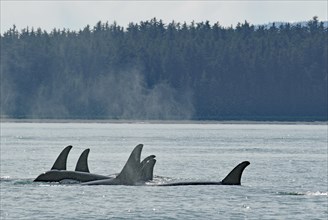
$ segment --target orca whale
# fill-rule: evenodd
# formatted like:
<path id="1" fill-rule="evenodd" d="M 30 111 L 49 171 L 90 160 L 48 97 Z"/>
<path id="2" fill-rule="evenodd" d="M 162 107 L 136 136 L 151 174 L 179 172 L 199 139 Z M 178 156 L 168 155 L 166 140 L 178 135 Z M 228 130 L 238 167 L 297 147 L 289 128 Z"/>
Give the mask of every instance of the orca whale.
<path id="1" fill-rule="evenodd" d="M 147 184 L 147 186 L 177 186 L 200 185 L 241 185 L 241 179 L 244 169 L 251 163 L 248 161 L 244 161 L 236 166 L 222 181 L 192 181 L 180 182 L 162 183 L 158 184 L 154 183 Z M 142 175 L 138 177 L 138 173 L 135 173 L 133 178 L 121 179 L 111 179 L 100 180 L 82 183 L 82 185 L 144 185 L 148 181 L 147 178 L 142 178 Z M 151 159 L 143 166 L 147 166 L 151 167 L 151 174 L 153 168 L 156 161 L 155 159 Z M 131 157 L 130 157 L 128 162 L 130 167 L 134 162 L 136 165 L 136 161 L 130 161 Z M 133 168 L 131 171 L 134 172 Z M 123 172 L 125 171 L 123 167 Z"/>
<path id="2" fill-rule="evenodd" d="M 107 176 L 95 174 L 91 174 L 89 171 L 88 164 L 87 160 L 90 149 L 84 150 L 80 156 L 76 165 L 75 171 L 66 171 L 67 158 L 69 153 L 73 146 L 70 145 L 63 149 L 61 153 L 60 153 L 50 171 L 40 174 L 33 182 L 59 182 L 63 180 L 73 180 L 81 182 L 85 182 L 89 181 L 112 178 Z"/>
<path id="3" fill-rule="evenodd" d="M 250 163 L 251 162 L 245 161 L 236 166 L 223 180 L 219 182 L 213 181 L 197 181 L 177 182 L 158 184 L 154 184 L 154 186 L 179 186 L 198 185 L 241 185 L 241 177 L 244 170 Z"/>
<path id="4" fill-rule="evenodd" d="M 90 149 L 84 150 L 80 156 L 76 165 L 75 171 L 67 171 L 66 168 L 67 158 L 72 146 L 68 146 L 62 150 L 52 167 L 51 170 L 39 175 L 34 181 L 49 182 L 60 182 L 64 180 L 72 180 L 80 182 L 83 185 L 145 185 L 146 181 L 153 180 L 153 172 L 156 162 L 155 155 L 150 155 L 140 162 L 141 154 L 143 147 L 141 143 L 134 148 L 120 173 L 116 177 L 112 177 L 90 173 L 87 161 Z M 241 185 L 241 177 L 245 168 L 251 163 L 247 161 L 244 161 L 236 166 L 222 181 L 194 181 L 161 183 L 159 184 L 154 183 L 146 184 L 152 186 L 176 186 L 199 185 Z"/>
<path id="5" fill-rule="evenodd" d="M 116 178 L 110 179 L 106 179 L 87 182 L 82 183 L 82 185 L 145 185 L 146 182 L 153 179 L 153 169 L 156 162 L 154 154 L 145 158 L 145 160 L 140 163 L 140 158 L 143 145 L 139 144 L 141 145 L 136 146 L 122 170 L 121 173 L 116 176 Z M 155 184 L 151 183 L 146 185 L 155 186 L 176 186 L 199 185 L 241 185 L 241 177 L 243 172 L 250 163 L 251 162 L 245 161 L 236 166 L 222 181 L 200 181 L 178 182 Z"/>
<path id="6" fill-rule="evenodd" d="M 141 153 L 143 146 L 141 143 L 134 148 L 122 170 L 115 178 L 109 179 L 98 180 L 87 182 L 82 183 L 82 185 L 137 185 L 153 179 L 153 169 L 156 162 L 155 156 L 151 155 L 147 157 L 141 162 L 140 161 Z"/>
<path id="7" fill-rule="evenodd" d="M 50 171 L 40 174 L 33 182 L 60 182 L 64 180 L 73 180 L 79 182 L 87 182 L 99 180 L 110 179 L 116 179 L 113 177 L 95 174 L 90 173 L 87 160 L 89 155 L 90 149 L 84 150 L 80 156 L 76 165 L 75 171 L 67 171 L 66 168 L 67 158 L 69 153 L 73 146 L 68 146 L 64 148 L 57 158 L 55 162 Z M 147 157 L 140 163 L 140 154 L 139 156 L 139 164 L 135 168 L 140 170 L 138 170 L 141 179 L 145 181 L 153 180 L 153 170 L 155 163 L 155 155 L 151 155 Z M 122 175 L 128 176 L 133 174 L 124 172 L 119 179 L 126 179 L 129 177 L 123 177 Z M 140 147 L 139 144 L 136 148 L 135 153 L 131 153 L 135 158 L 134 154 L 137 153 Z"/>

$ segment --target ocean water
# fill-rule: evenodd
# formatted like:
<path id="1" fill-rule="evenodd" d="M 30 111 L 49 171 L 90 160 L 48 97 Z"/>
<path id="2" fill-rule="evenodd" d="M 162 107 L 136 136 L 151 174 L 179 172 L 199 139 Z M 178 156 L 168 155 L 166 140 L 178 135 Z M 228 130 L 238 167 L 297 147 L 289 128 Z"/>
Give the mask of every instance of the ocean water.
<path id="1" fill-rule="evenodd" d="M 327 124 L 267 124 L 189 123 L 181 124 L 135 123 L 23 123 L 1 122 L 1 193 L 0 197 L 1 213 L 0 219 L 328 219 L 328 171 Z M 143 186 L 83 186 L 76 184 L 34 183 L 33 179 L 41 173 L 50 169 L 61 150 L 68 145 L 74 145 L 68 157 L 67 170 L 73 170 L 80 154 L 85 148 L 90 148 L 89 167 L 92 173 L 108 175 L 121 170 L 133 148 L 140 143 L 144 144 L 142 158 L 152 154 L 156 154 L 157 162 L 154 170 L 155 180 L 164 182 L 184 180 L 193 181 L 203 180 L 220 181 L 240 162 L 247 160 L 251 163 L 244 171 L 241 186 L 185 186 L 165 187 Z"/>

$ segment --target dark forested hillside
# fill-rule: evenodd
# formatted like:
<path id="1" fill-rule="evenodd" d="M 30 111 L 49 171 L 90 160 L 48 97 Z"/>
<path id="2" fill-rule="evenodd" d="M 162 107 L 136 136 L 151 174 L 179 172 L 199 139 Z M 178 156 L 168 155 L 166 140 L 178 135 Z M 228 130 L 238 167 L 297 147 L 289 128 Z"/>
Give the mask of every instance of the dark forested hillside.
<path id="1" fill-rule="evenodd" d="M 87 26 L 78 32 L 55 29 L 49 33 L 40 29 L 28 29 L 18 30 L 14 27 L 1 35 L 1 116 L 13 118 L 133 119 L 211 119 L 290 120 L 327 120 L 327 65 L 328 30 L 315 16 L 306 26 L 286 24 L 278 26 L 254 26 L 246 22 L 239 24 L 234 28 L 224 28 L 217 24 L 212 25 L 208 22 L 185 24 L 173 22 L 165 24 L 160 20 L 154 19 L 137 24 L 132 23 L 125 29 L 116 24 L 98 23 L 93 27 Z"/>

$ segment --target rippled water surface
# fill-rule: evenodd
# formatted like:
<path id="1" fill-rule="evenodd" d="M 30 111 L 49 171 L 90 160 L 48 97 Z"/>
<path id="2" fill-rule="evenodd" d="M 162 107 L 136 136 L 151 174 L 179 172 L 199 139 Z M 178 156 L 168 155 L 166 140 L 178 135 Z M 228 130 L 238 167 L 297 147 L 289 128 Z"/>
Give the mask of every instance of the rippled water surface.
<path id="1" fill-rule="evenodd" d="M 327 124 L 166 124 L 130 123 L 18 123 L 2 122 L 1 127 L 1 219 L 176 219 L 327 219 L 328 214 L 327 151 Z M 105 175 L 120 172 L 133 148 L 140 143 L 144 144 L 142 157 L 155 153 L 157 160 L 154 172 L 157 180 L 191 181 L 204 180 L 220 181 L 240 162 L 247 160 L 251 162 L 244 172 L 242 179 L 242 186 L 185 186 L 165 187 L 143 186 L 82 186 L 78 184 L 63 184 L 33 183 L 33 179 L 41 173 L 50 169 L 54 161 L 63 148 L 68 145 L 74 145 L 68 157 L 68 170 L 73 170 L 80 154 L 85 148 L 90 148 L 89 167 L 91 172 Z"/>

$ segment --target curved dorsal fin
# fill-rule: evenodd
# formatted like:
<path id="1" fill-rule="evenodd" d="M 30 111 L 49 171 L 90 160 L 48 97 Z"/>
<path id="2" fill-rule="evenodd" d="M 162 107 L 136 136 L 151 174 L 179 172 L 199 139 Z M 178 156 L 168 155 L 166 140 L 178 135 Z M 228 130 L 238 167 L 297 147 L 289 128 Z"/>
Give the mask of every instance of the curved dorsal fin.
<path id="1" fill-rule="evenodd" d="M 67 160 L 68 155 L 72 147 L 70 144 L 69 146 L 68 146 L 62 150 L 62 151 L 57 158 L 51 169 L 52 170 L 66 170 L 66 166 Z"/>
<path id="2" fill-rule="evenodd" d="M 244 170 L 250 163 L 251 162 L 245 161 L 236 166 L 222 181 L 222 184 L 227 185 L 240 185 L 241 183 L 241 177 Z"/>
<path id="3" fill-rule="evenodd" d="M 157 156 L 153 155 L 151 155 L 147 157 L 141 162 L 141 168 L 151 159 L 153 159 Z"/>
<path id="4" fill-rule="evenodd" d="M 141 153 L 143 146 L 144 145 L 140 144 L 135 147 L 122 170 L 115 179 L 119 179 L 122 184 L 127 185 L 133 185 L 138 179 L 140 168 L 140 161 Z"/>
<path id="5" fill-rule="evenodd" d="M 146 181 L 153 180 L 153 171 L 156 161 L 157 160 L 153 158 L 155 157 L 150 157 L 149 155 L 150 159 L 146 161 L 141 169 L 140 174 L 140 180 L 142 181 Z M 153 156 L 152 154 L 151 156 Z"/>
<path id="6" fill-rule="evenodd" d="M 91 149 L 87 149 L 85 150 L 84 150 L 80 156 L 76 165 L 75 171 L 84 172 L 85 172 L 89 173 L 88 162 L 89 161 L 87 161 L 90 150 Z"/>

